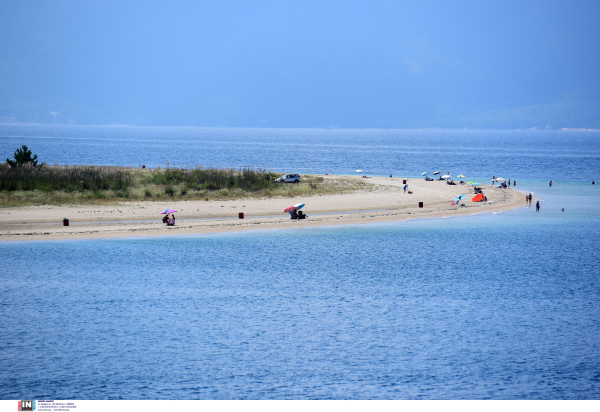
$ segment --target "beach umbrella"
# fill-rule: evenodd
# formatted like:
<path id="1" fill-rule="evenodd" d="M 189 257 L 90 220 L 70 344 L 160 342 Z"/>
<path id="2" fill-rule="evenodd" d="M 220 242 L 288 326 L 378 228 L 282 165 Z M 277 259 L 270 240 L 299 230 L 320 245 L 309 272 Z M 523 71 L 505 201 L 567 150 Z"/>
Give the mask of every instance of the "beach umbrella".
<path id="1" fill-rule="evenodd" d="M 506 180 L 503 178 L 499 177 L 495 179 L 495 181 L 500 182 Z"/>
<path id="2" fill-rule="evenodd" d="M 305 206 L 305 204 L 297 204 L 293 206 L 296 207 L 297 207 L 298 210 Z"/>
<path id="3" fill-rule="evenodd" d="M 482 185 L 480 183 L 474 182 L 470 182 L 469 181 L 470 185 L 474 186 L 478 185 Z"/>
<path id="4" fill-rule="evenodd" d="M 466 197 L 466 195 L 464 194 L 462 194 L 454 198 L 455 202 L 458 202 Z"/>
<path id="5" fill-rule="evenodd" d="M 466 183 L 471 184 L 475 183 L 475 181 L 474 181 L 470 181 Z"/>
<path id="6" fill-rule="evenodd" d="M 424 172 L 420 175 L 425 176 L 431 172 L 429 171 L 425 171 L 427 172 Z"/>
<path id="7" fill-rule="evenodd" d="M 359 169 L 355 171 L 358 173 L 362 173 L 362 171 L 363 170 Z"/>
<path id="8" fill-rule="evenodd" d="M 175 210 L 171 209 L 167 209 L 162 212 L 160 213 L 162 214 L 166 214 L 178 212 Z"/>
<path id="9" fill-rule="evenodd" d="M 442 178 L 446 179 L 451 177 L 451 176 L 447 174 L 440 177 L 442 177 Z"/>
<path id="10" fill-rule="evenodd" d="M 441 173 L 438 171 L 436 171 L 432 174 L 437 175 Z"/>
<path id="11" fill-rule="evenodd" d="M 482 200 L 484 196 L 483 194 L 479 194 L 475 195 L 472 199 L 473 202 L 478 202 Z"/>
<path id="12" fill-rule="evenodd" d="M 287 213 L 300 209 L 296 206 L 290 206 L 285 209 L 284 208 L 284 212 L 289 212 Z"/>
<path id="13" fill-rule="evenodd" d="M 460 178 L 466 178 L 466 176 L 461 174 L 456 177 Z"/>

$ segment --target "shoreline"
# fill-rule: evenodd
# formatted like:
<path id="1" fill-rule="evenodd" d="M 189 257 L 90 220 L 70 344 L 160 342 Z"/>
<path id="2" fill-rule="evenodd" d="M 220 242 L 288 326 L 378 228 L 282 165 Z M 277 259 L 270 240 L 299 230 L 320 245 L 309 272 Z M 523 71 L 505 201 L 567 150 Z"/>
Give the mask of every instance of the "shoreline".
<path id="1" fill-rule="evenodd" d="M 0 241 L 26 241 L 159 236 L 185 234 L 200 234 L 269 229 L 277 229 L 386 222 L 420 218 L 434 218 L 513 210 L 525 206 L 525 194 L 516 189 L 502 189 L 497 186 L 479 185 L 488 198 L 489 202 L 472 202 L 471 198 L 475 195 L 473 188 L 468 184 L 446 185 L 445 181 L 425 181 L 424 179 L 328 175 L 324 179 L 357 179 L 365 183 L 364 188 L 345 194 L 299 197 L 259 198 L 217 201 L 137 202 L 124 202 L 115 206 L 81 205 L 45 206 L 34 206 L 0 209 Z M 303 210 L 309 217 L 303 220 L 291 220 L 288 213 L 282 212 L 285 207 L 299 203 L 305 203 Z M 178 210 L 175 226 L 168 227 L 162 224 L 160 212 L 167 208 Z M 460 194 L 468 195 L 460 203 L 466 206 L 452 206 L 453 198 Z M 408 188 L 413 194 L 403 193 L 403 180 L 407 180 Z M 70 219 L 70 226 L 62 226 L 62 217 Z M 244 219 L 237 218 L 240 212 L 244 213 Z M 418 207 L 419 202 L 425 203 L 423 208 Z"/>

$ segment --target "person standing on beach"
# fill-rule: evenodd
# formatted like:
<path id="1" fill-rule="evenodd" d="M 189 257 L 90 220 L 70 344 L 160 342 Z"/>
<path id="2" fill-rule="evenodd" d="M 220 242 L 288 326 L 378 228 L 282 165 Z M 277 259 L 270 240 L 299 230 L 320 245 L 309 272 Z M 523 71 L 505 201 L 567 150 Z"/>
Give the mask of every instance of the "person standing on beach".
<path id="1" fill-rule="evenodd" d="M 407 188 L 407 184 L 405 184 L 404 187 L 404 193 L 406 193 Z"/>
<path id="2" fill-rule="evenodd" d="M 552 187 L 552 179 L 549 183 L 549 187 Z"/>
<path id="3" fill-rule="evenodd" d="M 516 186 L 516 180 L 513 180 L 513 187 Z"/>
<path id="4" fill-rule="evenodd" d="M 536 203 L 536 212 L 539 212 L 540 208 L 540 205 L 538 200 Z"/>
<path id="5" fill-rule="evenodd" d="M 508 182 L 508 187 L 510 187 L 511 183 L 511 179 L 509 179 Z"/>

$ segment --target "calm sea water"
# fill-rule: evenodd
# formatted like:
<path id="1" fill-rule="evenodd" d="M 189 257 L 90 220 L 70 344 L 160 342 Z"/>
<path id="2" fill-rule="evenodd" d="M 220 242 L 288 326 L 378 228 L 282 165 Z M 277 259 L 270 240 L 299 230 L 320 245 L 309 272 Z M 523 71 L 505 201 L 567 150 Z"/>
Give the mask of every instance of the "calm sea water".
<path id="1" fill-rule="evenodd" d="M 350 173 L 357 167 L 369 174 L 420 174 L 421 170 L 436 169 L 489 178 L 493 174 L 518 179 L 518 188 L 534 192 L 542 201 L 541 213 L 529 208 L 494 214 L 352 226 L 150 238 L 0 243 L 0 398 L 5 399 L 224 399 L 600 399 L 600 185 L 589 184 L 599 176 L 600 140 L 596 132 L 492 132 L 257 130 L 205 130 L 212 136 L 198 137 L 202 129 L 77 128 L 0 126 L 0 155 L 10 156 L 16 147 L 26 143 L 48 163 L 163 164 L 164 149 L 189 133 L 188 149 L 169 152 L 171 164 L 271 167 L 283 171 Z M 124 151 L 111 150 L 121 142 Z"/>
<path id="2" fill-rule="evenodd" d="M 600 132 L 544 131 L 471 131 L 371 130 L 265 129 L 118 127 L 12 125 L 0 124 L 0 158 L 12 157 L 15 150 L 25 144 L 49 164 L 80 164 L 164 167 L 169 162 L 171 166 L 192 167 L 196 165 L 239 168 L 245 166 L 270 169 L 283 172 L 349 174 L 358 169 L 369 175 L 419 176 L 424 171 L 431 170 L 489 179 L 492 175 L 515 179 L 564 180 L 583 181 L 600 180 Z"/>

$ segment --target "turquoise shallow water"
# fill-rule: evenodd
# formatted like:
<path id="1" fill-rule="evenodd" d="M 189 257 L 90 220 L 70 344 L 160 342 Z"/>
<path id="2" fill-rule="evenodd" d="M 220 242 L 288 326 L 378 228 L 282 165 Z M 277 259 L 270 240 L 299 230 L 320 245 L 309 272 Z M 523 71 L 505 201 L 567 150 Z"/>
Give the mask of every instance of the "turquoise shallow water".
<path id="1" fill-rule="evenodd" d="M 541 201 L 541 212 L 526 207 L 501 213 L 377 224 L 187 236 L 69 241 L 0 243 L 0 398 L 10 399 L 446 399 L 600 399 L 600 186 L 588 182 L 598 174 L 598 136 L 588 133 L 567 147 L 561 137 L 514 132 L 507 146 L 491 145 L 484 135 L 468 135 L 465 143 L 428 157 L 426 149 L 397 164 L 436 167 L 435 158 L 467 164 L 463 154 L 475 151 L 484 159 L 471 168 L 518 180 L 517 189 L 533 192 Z M 385 176 L 384 163 L 398 152 L 381 157 L 390 136 L 367 143 L 360 132 L 346 134 L 347 151 L 338 138 L 322 149 L 323 157 L 311 158 L 278 146 L 276 158 L 317 170 L 332 156 L 331 173 L 343 173 L 355 154 L 365 148 L 362 166 Z M 224 159 L 221 145 L 204 145 L 204 154 L 216 164 Z M 416 141 L 445 141 L 447 134 L 419 134 Z M 273 137 L 249 136 L 265 147 L 277 140 Z M 138 141 L 142 155 L 152 156 L 152 148 Z M 86 163 L 86 156 L 71 155 L 70 163 Z M 59 153 L 57 144 L 48 144 L 46 153 Z M 80 146 L 81 153 L 94 153 L 93 145 Z M 97 129 L 75 129 L 93 134 Z M 107 156 L 101 163 L 115 163 Z M 245 156 L 241 149 L 232 156 Z"/>

